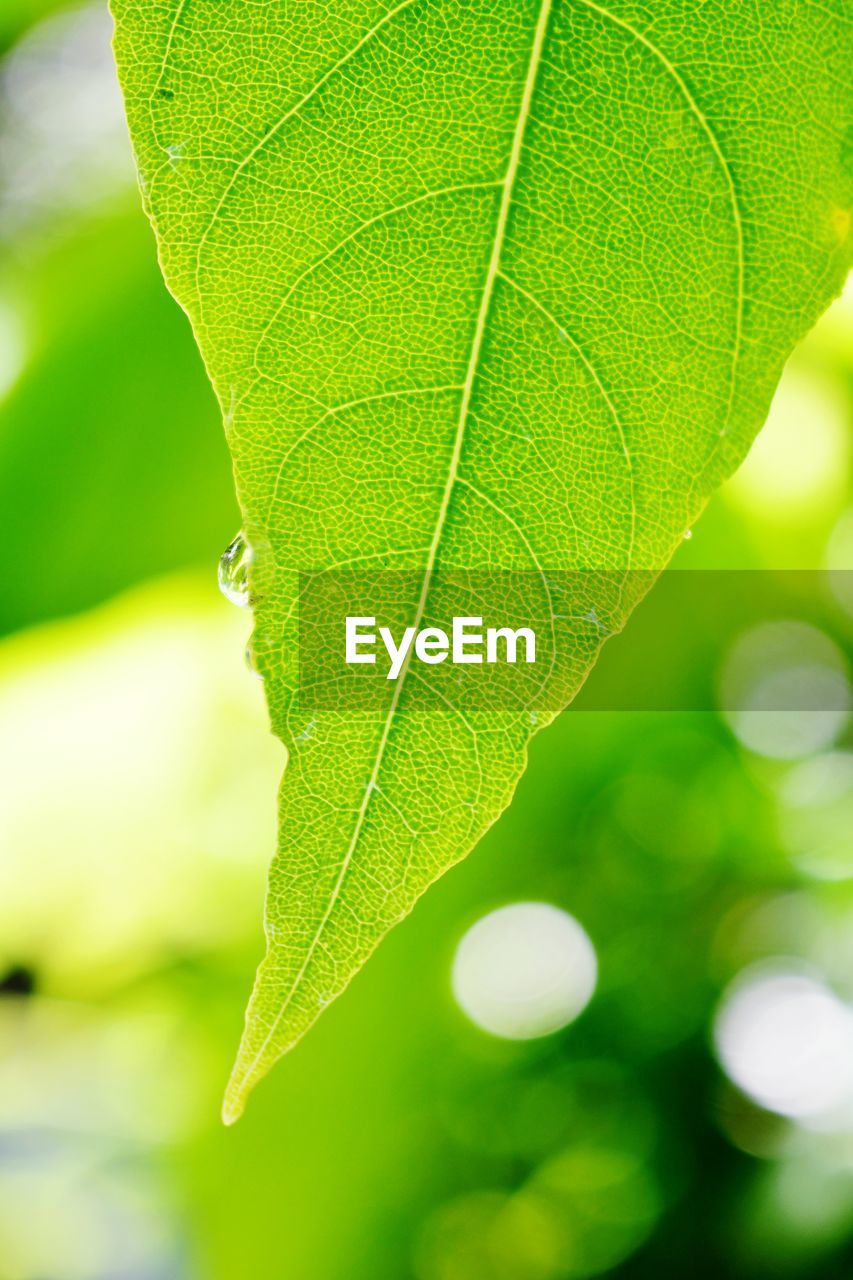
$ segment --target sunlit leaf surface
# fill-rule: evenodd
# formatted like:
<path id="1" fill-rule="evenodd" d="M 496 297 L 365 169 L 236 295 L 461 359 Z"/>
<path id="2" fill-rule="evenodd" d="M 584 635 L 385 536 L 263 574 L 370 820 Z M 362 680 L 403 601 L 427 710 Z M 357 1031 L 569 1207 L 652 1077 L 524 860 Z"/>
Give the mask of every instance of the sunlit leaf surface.
<path id="1" fill-rule="evenodd" d="M 623 585 L 576 625 L 574 654 L 559 690 L 566 703 L 595 655 L 589 628 L 618 629 L 639 592 L 626 574 L 663 566 L 717 483 L 739 463 L 764 418 L 785 357 L 840 286 L 849 263 L 851 19 L 842 0 L 784 0 L 770 5 L 574 0 L 425 0 L 226 4 L 213 0 L 115 0 L 118 58 L 146 204 L 155 225 L 166 282 L 190 315 L 223 410 L 248 537 L 254 548 L 255 658 L 264 676 L 273 725 L 291 753 L 280 800 L 281 837 L 267 901 L 267 944 L 224 1114 L 236 1119 L 253 1084 L 293 1045 L 431 882 L 466 853 L 507 804 L 524 765 L 527 740 L 551 715 L 496 713 L 450 696 L 423 714 L 411 665 L 375 714 L 299 715 L 296 613 L 300 570 L 403 568 L 419 576 L 411 621 L 429 618 L 431 569 L 608 570 Z"/>

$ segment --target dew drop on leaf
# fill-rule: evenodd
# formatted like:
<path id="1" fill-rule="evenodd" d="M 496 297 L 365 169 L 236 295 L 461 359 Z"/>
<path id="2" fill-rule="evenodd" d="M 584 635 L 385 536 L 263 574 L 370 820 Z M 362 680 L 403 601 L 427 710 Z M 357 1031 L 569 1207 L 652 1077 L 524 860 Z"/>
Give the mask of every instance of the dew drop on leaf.
<path id="1" fill-rule="evenodd" d="M 244 656 L 246 666 L 250 673 L 262 680 L 263 678 L 262 673 L 259 671 L 252 643 L 250 642 L 246 647 Z"/>
<path id="2" fill-rule="evenodd" d="M 218 581 L 221 592 L 229 601 L 240 607 L 248 607 L 250 603 L 249 571 L 252 560 L 252 551 L 245 537 L 241 531 L 227 547 L 220 558 L 218 569 Z"/>

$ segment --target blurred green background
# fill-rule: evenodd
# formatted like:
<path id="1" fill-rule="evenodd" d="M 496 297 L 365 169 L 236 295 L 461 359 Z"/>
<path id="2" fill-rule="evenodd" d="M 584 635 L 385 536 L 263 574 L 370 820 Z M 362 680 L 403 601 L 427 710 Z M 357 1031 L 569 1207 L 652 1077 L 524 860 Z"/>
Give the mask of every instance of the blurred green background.
<path id="1" fill-rule="evenodd" d="M 235 1130 L 220 1126 L 219 1104 L 262 940 L 260 918 L 282 752 L 267 734 L 261 687 L 243 662 L 249 619 L 217 593 L 215 563 L 239 525 L 219 419 L 185 320 L 165 292 L 137 197 L 110 57 L 104 6 L 5 0 L 0 17 L 0 503 L 3 516 L 0 666 L 0 1280 L 557 1280 L 561 1277 L 849 1277 L 853 1270 L 853 740 L 847 714 L 570 713 L 537 741 L 515 804 L 468 861 L 439 884 L 257 1095 Z M 853 569 L 853 297 L 849 290 L 793 359 L 764 436 L 678 554 L 682 567 Z M 483 976 L 453 956 L 470 927 L 498 906 L 549 902 L 582 925 L 597 960 L 597 986 L 587 1008 L 561 1031 L 527 1040 L 491 1036 L 476 1026 Z M 846 681 L 853 599 L 826 582 L 826 631 L 792 633 Z M 499 1013 L 505 1028 L 540 1017 L 534 992 L 523 1009 L 508 993 Z M 584 972 L 564 974 L 566 1004 L 582 1005 L 592 981 L 589 950 Z M 718 676 L 701 652 L 690 677 L 699 689 Z M 496 938 L 511 968 L 514 942 L 498 917 Z"/>

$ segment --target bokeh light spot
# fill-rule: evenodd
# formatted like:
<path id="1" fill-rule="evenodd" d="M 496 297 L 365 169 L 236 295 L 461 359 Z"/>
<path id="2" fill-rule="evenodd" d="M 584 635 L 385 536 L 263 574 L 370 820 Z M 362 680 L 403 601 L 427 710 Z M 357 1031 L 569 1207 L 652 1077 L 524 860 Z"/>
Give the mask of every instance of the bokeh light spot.
<path id="1" fill-rule="evenodd" d="M 0 69 L 0 103 L 3 119 L 0 128 L 0 237 L 33 231 L 81 209 L 88 209 L 133 188 L 133 170 L 124 115 L 111 49 L 112 25 L 106 7 L 96 3 L 50 15 L 32 27 L 6 57 Z"/>
<path id="2" fill-rule="evenodd" d="M 837 1111 L 853 1100 L 853 1013 L 818 976 L 782 962 L 767 962 L 744 972 L 726 992 L 715 1020 L 714 1039 L 719 1060 L 732 1081 L 763 1108 L 791 1118 L 817 1118 Z"/>
<path id="3" fill-rule="evenodd" d="M 491 1034 L 508 1039 L 528 1039 L 551 1034 L 572 1022 L 587 1005 L 596 987 L 597 959 L 592 943 L 579 923 L 565 911 L 547 903 L 516 903 L 491 912 L 470 928 L 460 942 L 453 962 L 452 981 L 454 997 L 473 1023 Z"/>
<path id="4" fill-rule="evenodd" d="M 827 881 L 847 880 L 853 875 L 853 852 L 849 835 L 853 819 L 853 752 L 833 751 L 810 758 L 795 765 L 783 780 L 778 793 L 780 837 L 801 871 L 814 878 Z"/>
<path id="5" fill-rule="evenodd" d="M 732 730 L 743 745 L 756 754 L 779 760 L 803 758 L 833 745 L 849 719 L 851 698 L 846 659 L 833 641 L 816 627 L 796 621 L 773 621 L 751 628 L 736 641 L 727 657 L 721 677 L 720 702 Z"/>

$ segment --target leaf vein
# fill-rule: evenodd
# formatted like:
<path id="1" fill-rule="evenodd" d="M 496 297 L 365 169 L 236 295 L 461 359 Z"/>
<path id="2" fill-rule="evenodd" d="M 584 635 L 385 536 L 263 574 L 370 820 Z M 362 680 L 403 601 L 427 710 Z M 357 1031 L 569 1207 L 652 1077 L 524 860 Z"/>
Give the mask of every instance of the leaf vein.
<path id="1" fill-rule="evenodd" d="M 620 28 L 652 54 L 675 82 L 690 110 L 708 139 L 726 183 L 730 205 L 736 245 L 736 293 L 735 326 L 731 355 L 731 365 L 726 412 L 719 436 L 727 435 L 734 402 L 738 368 L 741 353 L 745 296 L 745 269 L 744 220 L 731 168 L 714 129 L 678 68 L 650 38 L 629 22 L 593 0 L 574 0 Z"/>
<path id="2" fill-rule="evenodd" d="M 623 454 L 627 464 L 631 506 L 628 550 L 627 554 L 626 573 L 631 570 L 636 534 L 637 506 L 636 499 L 636 484 L 632 457 L 627 441 L 627 435 L 613 401 L 597 370 L 581 346 L 569 331 L 538 298 L 505 273 L 501 272 L 501 278 L 522 297 L 526 299 L 543 317 L 555 327 L 581 361 L 603 400 L 615 425 Z"/>
<path id="3" fill-rule="evenodd" d="M 394 205 L 363 221 L 349 233 L 311 263 L 293 280 L 260 335 L 253 358 L 256 368 L 259 354 L 273 326 L 297 288 L 316 271 L 365 231 L 402 212 L 431 200 L 439 199 L 449 194 L 500 187 L 501 181 L 484 181 L 454 185 L 423 193 L 401 204 Z"/>
<path id="4" fill-rule="evenodd" d="M 203 298 L 201 288 L 201 270 L 204 251 L 208 238 L 222 211 L 238 179 L 247 167 L 277 134 L 287 121 L 296 115 L 339 70 L 344 66 L 390 21 L 417 1 L 415 0 L 401 0 L 398 4 L 384 13 L 381 19 L 362 35 L 358 42 L 336 61 L 294 104 L 289 107 L 237 164 L 220 197 L 199 239 L 195 267 L 195 288 L 199 322 L 203 322 Z"/>

